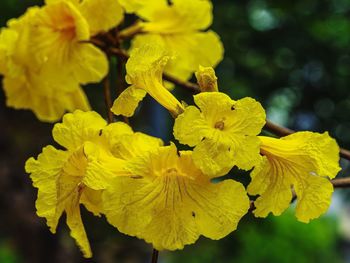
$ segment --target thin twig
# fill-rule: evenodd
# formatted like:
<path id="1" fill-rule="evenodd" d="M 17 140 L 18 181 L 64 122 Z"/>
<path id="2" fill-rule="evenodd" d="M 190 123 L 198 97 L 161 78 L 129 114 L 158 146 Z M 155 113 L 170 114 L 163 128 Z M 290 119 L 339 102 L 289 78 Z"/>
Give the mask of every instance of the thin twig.
<path id="1" fill-rule="evenodd" d="M 157 263 L 158 261 L 159 251 L 155 249 L 153 249 L 152 256 L 152 258 L 151 263 Z"/>
<path id="2" fill-rule="evenodd" d="M 350 187 L 350 178 L 337 178 L 339 179 L 335 179 L 331 180 L 332 184 L 333 184 L 334 188 L 346 188 Z"/>
<path id="3" fill-rule="evenodd" d="M 104 96 L 106 109 L 107 113 L 107 117 L 108 123 L 112 123 L 113 121 L 113 114 L 110 109 L 111 109 L 112 105 L 112 102 L 110 88 L 110 82 L 109 75 L 104 79 L 103 83 L 104 89 Z"/>

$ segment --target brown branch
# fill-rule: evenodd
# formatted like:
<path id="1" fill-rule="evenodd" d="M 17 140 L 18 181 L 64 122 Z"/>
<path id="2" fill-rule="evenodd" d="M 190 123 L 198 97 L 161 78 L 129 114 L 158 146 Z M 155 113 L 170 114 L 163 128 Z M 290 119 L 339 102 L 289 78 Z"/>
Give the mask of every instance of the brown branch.
<path id="1" fill-rule="evenodd" d="M 151 263 L 157 263 L 158 261 L 159 251 L 155 249 L 153 249 L 152 256 L 152 258 Z"/>
<path id="2" fill-rule="evenodd" d="M 331 180 L 332 184 L 333 184 L 334 188 L 346 188 L 350 187 L 350 177 L 348 178 L 340 178 Z"/>
<path id="3" fill-rule="evenodd" d="M 109 75 L 104 79 L 103 83 L 104 89 L 104 96 L 106 108 L 107 113 L 107 117 L 108 123 L 112 123 L 114 119 L 113 117 L 113 113 L 111 112 L 112 102 L 110 88 L 110 82 Z"/>

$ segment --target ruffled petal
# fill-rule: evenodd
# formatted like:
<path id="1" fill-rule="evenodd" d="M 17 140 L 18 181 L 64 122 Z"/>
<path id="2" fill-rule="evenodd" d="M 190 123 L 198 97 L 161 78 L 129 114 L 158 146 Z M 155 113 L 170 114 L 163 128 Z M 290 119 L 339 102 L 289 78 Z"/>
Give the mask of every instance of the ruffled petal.
<path id="1" fill-rule="evenodd" d="M 277 161 L 269 160 L 265 157 L 264 157 L 259 165 L 255 168 L 251 174 L 252 181 L 247 190 L 249 194 L 261 194 L 254 203 L 256 208 L 253 212 L 256 217 L 265 217 L 271 212 L 276 216 L 281 215 L 289 206 L 292 199 L 292 193 L 291 189 L 292 183 L 287 173 L 289 171 L 283 170 L 283 166 Z"/>
<path id="2" fill-rule="evenodd" d="M 182 249 L 185 245 L 194 243 L 201 234 L 212 239 L 220 239 L 236 229 L 239 220 L 249 210 L 249 200 L 242 185 L 231 180 L 227 180 L 216 184 L 211 183 L 210 179 L 201 173 L 193 163 L 190 152 L 181 152 L 179 158 L 175 145 L 170 146 L 161 148 L 157 151 L 143 157 L 137 161 L 129 168 L 136 174 L 143 175 L 143 178 L 117 178 L 113 181 L 112 187 L 103 192 L 104 208 L 108 221 L 124 233 L 144 239 L 160 251 L 164 249 L 171 250 Z"/>
<path id="3" fill-rule="evenodd" d="M 80 212 L 80 203 L 79 205 L 80 193 L 76 192 L 72 194 L 67 206 L 66 207 L 66 211 L 67 219 L 66 217 L 67 224 L 70 229 L 70 233 L 72 237 L 76 240 L 76 242 L 82 251 L 85 258 L 91 258 L 92 254 L 90 246 L 82 220 Z"/>
<path id="4" fill-rule="evenodd" d="M 182 144 L 186 144 L 193 147 L 198 144 L 201 140 L 207 136 L 207 134 L 210 130 L 204 118 L 201 113 L 197 108 L 193 106 L 185 107 L 185 111 L 176 118 L 173 130 L 174 135 L 177 140 Z"/>
<path id="5" fill-rule="evenodd" d="M 124 160 L 116 158 L 110 153 L 101 147 L 92 143 L 86 142 L 84 145 L 84 154 L 87 160 L 87 165 L 85 169 L 85 173 L 82 182 L 88 187 L 94 190 L 102 190 L 107 188 L 110 184 L 111 179 L 117 176 L 124 176 L 129 175 L 124 168 L 125 164 Z"/>
<path id="6" fill-rule="evenodd" d="M 181 33 L 185 32 L 205 29 L 211 25 L 212 21 L 212 5 L 210 1 L 202 0 L 194 0 L 190 1 L 182 0 L 174 0 L 171 5 L 167 5 L 165 1 L 151 1 L 151 5 L 146 5 L 137 12 L 137 14 L 148 21 L 143 28 L 147 32 L 154 32 L 168 34 Z"/>
<path id="7" fill-rule="evenodd" d="M 38 216 L 46 218 L 47 224 L 50 228 L 51 232 L 55 233 L 58 222 L 61 215 L 56 212 L 57 198 L 57 194 L 56 179 L 60 176 L 62 167 L 69 157 L 68 153 L 60 150 L 58 150 L 51 146 L 46 146 L 36 160 L 33 158 L 28 159 L 25 166 L 26 173 L 32 174 L 30 176 L 33 182 L 34 187 L 38 188 L 38 194 L 36 202 L 36 207 Z"/>
<path id="8" fill-rule="evenodd" d="M 74 59 L 70 65 L 73 73 L 75 77 L 80 83 L 85 84 L 90 83 L 99 82 L 107 75 L 109 67 L 107 58 L 105 54 L 99 49 L 91 44 L 79 44 L 80 48 L 73 50 L 74 54 L 72 55 Z"/>
<path id="9" fill-rule="evenodd" d="M 299 184 L 295 184 L 295 190 L 298 197 L 297 201 L 296 212 L 296 216 L 300 222 L 308 223 L 311 220 L 317 218 L 326 212 L 330 206 L 331 198 L 333 191 L 333 186 L 329 180 L 325 178 L 313 176 L 309 176 L 305 181 L 299 182 Z"/>
<path id="10" fill-rule="evenodd" d="M 97 113 L 92 111 L 88 112 L 83 112 L 78 110 L 73 113 L 66 114 L 63 118 L 63 122 L 55 125 L 53 129 L 53 136 L 56 142 L 62 146 L 70 150 L 73 150 L 81 146 L 86 141 L 95 141 L 99 138 L 100 132 L 107 124 L 105 120 Z"/>
<path id="11" fill-rule="evenodd" d="M 211 139 L 205 139 L 197 145 L 193 151 L 193 159 L 196 166 L 200 168 L 203 173 L 212 177 L 216 177 L 221 176 L 226 174 L 230 171 L 234 164 L 230 147 L 223 145 L 225 144 L 220 144 L 216 141 Z"/>
<path id="12" fill-rule="evenodd" d="M 123 19 L 124 15 L 122 7 L 119 2 L 120 1 L 114 0 L 84 0 L 81 4 L 80 9 L 83 15 L 86 19 L 90 27 L 90 34 L 93 35 L 100 32 L 107 31 L 113 28 L 119 24 Z"/>
<path id="13" fill-rule="evenodd" d="M 145 90 L 136 88 L 134 86 L 130 86 L 122 92 L 114 102 L 112 107 L 111 110 L 115 115 L 121 115 L 129 117 L 133 116 L 136 109 L 147 93 Z"/>

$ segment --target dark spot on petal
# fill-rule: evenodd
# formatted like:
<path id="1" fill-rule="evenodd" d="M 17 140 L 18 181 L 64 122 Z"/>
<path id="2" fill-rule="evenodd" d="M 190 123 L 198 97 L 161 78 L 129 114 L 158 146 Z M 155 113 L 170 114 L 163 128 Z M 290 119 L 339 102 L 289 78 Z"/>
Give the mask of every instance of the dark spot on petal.
<path id="1" fill-rule="evenodd" d="M 233 104 L 231 107 L 231 110 L 235 110 L 235 106 Z"/>
<path id="2" fill-rule="evenodd" d="M 200 140 L 203 141 L 207 138 L 205 137 L 204 137 Z"/>
<path id="3" fill-rule="evenodd" d="M 229 147 L 228 149 L 229 153 L 231 151 L 231 147 Z"/>
<path id="4" fill-rule="evenodd" d="M 196 217 L 196 215 L 194 211 L 192 211 L 192 217 Z"/>
<path id="5" fill-rule="evenodd" d="M 100 129 L 99 134 L 99 136 L 102 136 L 103 131 L 104 130 Z"/>

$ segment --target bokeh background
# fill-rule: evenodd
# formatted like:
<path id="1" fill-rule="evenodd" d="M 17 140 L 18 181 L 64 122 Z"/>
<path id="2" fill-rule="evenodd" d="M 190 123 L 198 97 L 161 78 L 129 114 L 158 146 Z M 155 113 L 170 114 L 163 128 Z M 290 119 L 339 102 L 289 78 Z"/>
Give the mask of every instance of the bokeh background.
<path id="1" fill-rule="evenodd" d="M 224 61 L 217 67 L 220 89 L 235 98 L 250 96 L 259 100 L 267 110 L 268 118 L 296 130 L 329 131 L 343 147 L 350 149 L 350 0 L 296 0 L 292 1 L 262 0 L 216 0 L 214 4 L 214 29 L 222 38 L 226 51 Z M 51 136 L 52 124 L 40 123 L 30 111 L 16 111 L 5 106 L 5 98 L 1 88 L 0 95 L 0 263 L 93 262 L 109 263 L 116 262 L 150 262 L 151 247 L 140 240 L 122 235 L 106 223 L 105 219 L 92 216 L 84 211 L 83 218 L 94 253 L 93 260 L 83 260 L 62 219 L 57 235 L 50 234 L 44 220 L 35 215 L 36 190 L 31 186 L 31 182 L 23 167 L 27 158 L 38 154 L 43 146 L 53 143 Z M 202 238 L 195 244 L 177 252 L 161 252 L 159 262 L 165 263 L 182 262 L 186 263 L 227 262 L 243 263 L 264 262 L 274 263 L 305 262 L 331 263 L 350 262 L 350 190 L 336 190 L 331 208 L 327 214 L 307 225 L 295 221 L 292 208 L 280 217 L 270 216 L 266 219 L 256 219 L 250 215 L 245 216 L 234 233 L 217 242 Z M 142 110 L 131 121 L 136 130 L 159 136 L 166 140 L 172 139 L 171 132 L 172 121 L 168 114 L 148 97 L 142 106 Z M 28 6 L 43 3 L 35 0 L 0 0 L 0 27 L 5 26 L 8 19 L 20 16 Z M 105 116 L 101 86 L 94 85 L 85 87 L 94 109 Z M 176 88 L 175 92 L 180 98 L 190 102 L 192 97 L 189 92 Z M 238 171 L 232 171 L 231 175 L 246 183 L 248 177 Z M 339 176 L 350 175 L 349 162 L 342 161 L 343 170 Z"/>

